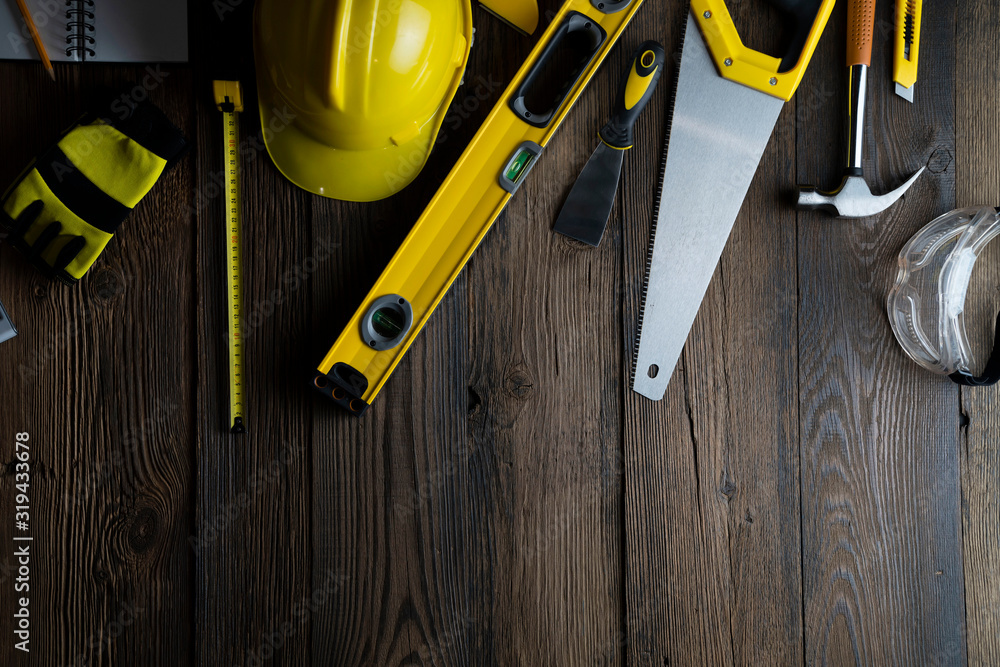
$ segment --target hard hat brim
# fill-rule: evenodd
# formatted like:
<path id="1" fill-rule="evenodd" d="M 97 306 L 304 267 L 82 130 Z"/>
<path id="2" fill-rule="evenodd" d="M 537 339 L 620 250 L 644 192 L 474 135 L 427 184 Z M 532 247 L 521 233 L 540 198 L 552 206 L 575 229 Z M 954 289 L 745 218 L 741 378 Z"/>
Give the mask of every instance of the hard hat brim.
<path id="1" fill-rule="evenodd" d="M 280 115 L 262 98 L 259 107 L 265 146 L 276 167 L 293 184 L 311 193 L 334 199 L 358 202 L 372 202 L 392 196 L 411 183 L 425 165 L 437 133 L 436 117 L 429 119 L 413 139 L 401 144 L 373 150 L 353 150 L 331 147 L 301 130 L 294 121 Z"/>

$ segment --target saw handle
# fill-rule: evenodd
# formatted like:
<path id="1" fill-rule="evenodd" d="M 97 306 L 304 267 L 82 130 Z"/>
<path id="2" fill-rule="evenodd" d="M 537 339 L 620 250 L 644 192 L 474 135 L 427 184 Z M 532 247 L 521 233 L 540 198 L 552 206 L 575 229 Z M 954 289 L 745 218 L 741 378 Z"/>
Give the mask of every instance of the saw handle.
<path id="1" fill-rule="evenodd" d="M 792 32 L 780 68 L 780 72 L 786 72 L 795 66 L 807 40 L 820 9 L 823 0 L 767 0 L 768 4 L 785 13 L 789 21 Z"/>
<path id="2" fill-rule="evenodd" d="M 858 65 L 870 66 L 875 18 L 875 0 L 848 0 L 848 31 L 847 54 L 847 67 Z"/>
<path id="3" fill-rule="evenodd" d="M 802 79 L 834 7 L 835 0 L 766 0 L 784 14 L 785 22 L 792 32 L 789 48 L 782 60 L 747 47 L 740 36 L 727 6 L 726 0 L 690 0 L 692 17 L 696 23 L 720 75 L 724 78 L 786 101 L 792 98 Z"/>
<path id="4" fill-rule="evenodd" d="M 665 60 L 665 52 L 663 46 L 657 42 L 650 40 L 642 44 L 634 54 L 627 77 L 621 84 L 612 118 L 600 132 L 601 140 L 609 146 L 621 150 L 629 150 L 633 145 L 633 128 L 639 116 L 651 98 L 663 71 Z"/>

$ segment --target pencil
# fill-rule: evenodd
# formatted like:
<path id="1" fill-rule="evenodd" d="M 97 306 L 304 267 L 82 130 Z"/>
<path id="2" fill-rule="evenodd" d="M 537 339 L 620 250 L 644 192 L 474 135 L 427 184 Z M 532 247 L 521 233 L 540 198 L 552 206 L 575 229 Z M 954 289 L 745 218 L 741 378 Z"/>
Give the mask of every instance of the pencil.
<path id="1" fill-rule="evenodd" d="M 45 48 L 34 22 L 31 14 L 28 9 L 24 0 L 17 0 L 17 4 L 22 15 L 31 33 L 33 42 L 46 69 L 50 77 L 55 81 L 54 69 Z"/>

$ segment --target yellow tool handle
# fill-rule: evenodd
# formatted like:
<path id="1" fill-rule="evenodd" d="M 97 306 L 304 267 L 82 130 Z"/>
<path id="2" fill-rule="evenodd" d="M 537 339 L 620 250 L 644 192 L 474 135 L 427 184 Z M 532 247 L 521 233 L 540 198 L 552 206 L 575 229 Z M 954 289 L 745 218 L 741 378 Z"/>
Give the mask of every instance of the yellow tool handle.
<path id="1" fill-rule="evenodd" d="M 896 0 L 896 27 L 894 57 L 894 81 L 908 88 L 912 88 L 917 79 L 919 54 L 919 42 L 922 8 L 922 0 Z"/>
<path id="2" fill-rule="evenodd" d="M 870 66 L 875 18 L 875 0 L 848 0 L 848 32 L 847 55 L 847 66 L 861 65 Z"/>
<path id="3" fill-rule="evenodd" d="M 691 0 L 691 11 L 721 76 L 725 78 L 786 101 L 791 99 L 802 79 L 833 9 L 836 0 L 767 0 L 785 14 L 793 24 L 795 38 L 792 52 L 782 60 L 749 48 L 743 44 L 724 0 Z"/>
<path id="4" fill-rule="evenodd" d="M 610 147 L 620 150 L 632 149 L 634 126 L 638 118 L 652 97 L 664 68 L 665 54 L 663 46 L 654 41 L 647 41 L 642 44 L 635 54 L 626 79 L 621 86 L 611 119 L 600 131 L 601 140 Z"/>

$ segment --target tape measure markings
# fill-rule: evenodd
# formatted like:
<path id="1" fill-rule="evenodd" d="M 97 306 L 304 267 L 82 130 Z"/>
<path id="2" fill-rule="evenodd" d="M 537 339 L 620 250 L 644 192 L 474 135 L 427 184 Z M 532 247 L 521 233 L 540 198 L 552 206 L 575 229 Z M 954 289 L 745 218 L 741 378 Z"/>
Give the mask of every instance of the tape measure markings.
<path id="1" fill-rule="evenodd" d="M 243 109 L 242 95 L 239 82 L 227 81 L 214 81 L 213 85 L 216 103 L 223 116 L 223 149 L 226 178 L 226 262 L 228 336 L 227 340 L 229 365 L 230 431 L 234 434 L 246 434 L 245 417 L 242 325 L 242 282 L 241 221 L 239 171 L 239 138 L 238 115 Z"/>

